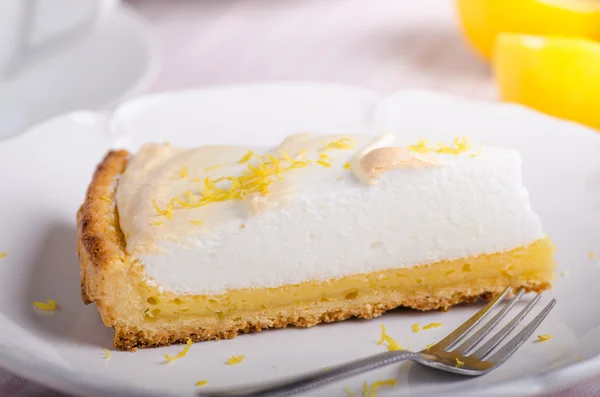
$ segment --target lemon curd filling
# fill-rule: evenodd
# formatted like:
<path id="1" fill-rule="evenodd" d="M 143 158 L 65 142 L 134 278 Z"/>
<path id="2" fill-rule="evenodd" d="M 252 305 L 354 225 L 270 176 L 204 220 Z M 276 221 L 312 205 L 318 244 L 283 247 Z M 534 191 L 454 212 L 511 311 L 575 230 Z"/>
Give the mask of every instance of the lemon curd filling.
<path id="1" fill-rule="evenodd" d="M 222 294 L 212 295 L 177 295 L 167 292 L 159 293 L 156 287 L 151 286 L 142 281 L 139 284 L 139 291 L 145 302 L 145 313 L 148 320 L 181 316 L 200 316 L 221 320 L 238 317 L 244 313 L 253 313 L 287 307 L 299 306 L 316 302 L 328 302 L 335 303 L 360 299 L 377 301 L 378 297 L 389 295 L 402 294 L 409 296 L 433 295 L 441 291 L 454 290 L 476 289 L 480 286 L 507 285 L 519 286 L 530 284 L 536 287 L 547 284 L 554 278 L 554 246 L 549 238 L 543 238 L 527 246 L 501 253 L 487 254 L 407 268 L 393 269 L 323 281 L 311 281 L 274 288 L 251 288 L 232 290 Z"/>

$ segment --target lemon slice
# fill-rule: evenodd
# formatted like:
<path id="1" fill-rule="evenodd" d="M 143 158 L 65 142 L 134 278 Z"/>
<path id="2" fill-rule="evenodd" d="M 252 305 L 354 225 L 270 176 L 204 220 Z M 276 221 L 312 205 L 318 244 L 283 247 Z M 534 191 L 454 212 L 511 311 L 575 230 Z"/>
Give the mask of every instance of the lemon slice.
<path id="1" fill-rule="evenodd" d="M 599 109 L 600 97 L 600 43 L 582 39 L 532 36 L 512 34 L 500 34 L 496 46 L 493 65 L 500 96 L 503 101 L 519 103 L 551 115 L 575 121 L 600 129 L 600 113 Z"/>
<path id="2" fill-rule="evenodd" d="M 579 37 L 600 40 L 600 0 L 456 0 L 456 6 L 463 33 L 471 44 L 484 59 L 491 60 L 495 41 L 498 34 L 503 32 L 536 35 L 551 35 L 567 37 Z"/>

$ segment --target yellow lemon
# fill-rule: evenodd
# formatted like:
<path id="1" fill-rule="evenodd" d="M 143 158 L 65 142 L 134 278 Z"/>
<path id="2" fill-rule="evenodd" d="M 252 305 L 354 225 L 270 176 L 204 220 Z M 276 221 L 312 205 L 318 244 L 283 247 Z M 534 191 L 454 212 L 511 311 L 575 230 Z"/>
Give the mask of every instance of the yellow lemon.
<path id="1" fill-rule="evenodd" d="M 600 40 L 600 0 L 456 0 L 456 6 L 463 32 L 467 39 L 477 51 L 481 55 L 487 60 L 491 59 L 496 36 L 502 32 L 538 35 L 550 35 L 570 37 L 579 37 Z"/>
<path id="2" fill-rule="evenodd" d="M 575 121 L 600 129 L 600 43 L 583 39 L 533 36 L 513 34 L 500 34 L 496 44 L 493 66 L 500 95 L 503 101 L 519 103 L 551 115 Z"/>

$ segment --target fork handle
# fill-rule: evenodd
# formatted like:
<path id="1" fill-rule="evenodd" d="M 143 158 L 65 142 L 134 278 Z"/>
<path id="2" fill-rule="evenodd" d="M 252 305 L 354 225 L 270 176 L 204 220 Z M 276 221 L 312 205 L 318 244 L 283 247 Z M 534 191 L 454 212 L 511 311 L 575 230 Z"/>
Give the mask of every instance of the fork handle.
<path id="1" fill-rule="evenodd" d="M 265 386 L 253 387 L 246 387 L 235 390 L 220 392 L 201 393 L 201 395 L 207 397 L 286 397 L 309 391 L 315 388 L 385 366 L 394 363 L 415 358 L 419 354 L 414 352 L 404 351 L 390 351 L 387 352 L 357 360 L 344 364 L 333 367 L 327 370 L 316 371 Z"/>

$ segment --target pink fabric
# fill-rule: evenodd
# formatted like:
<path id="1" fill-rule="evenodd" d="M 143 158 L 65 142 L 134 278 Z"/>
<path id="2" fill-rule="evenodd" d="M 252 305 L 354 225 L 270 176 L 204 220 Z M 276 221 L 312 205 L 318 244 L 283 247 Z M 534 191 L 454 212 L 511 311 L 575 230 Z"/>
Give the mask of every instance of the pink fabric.
<path id="1" fill-rule="evenodd" d="M 464 44 L 454 17 L 451 0 L 413 2 L 394 0 L 327 0 L 163 0 L 133 0 L 129 2 L 151 21 L 162 46 L 163 68 L 150 91 L 160 91 L 210 85 L 258 81 L 297 81 L 302 80 L 335 82 L 359 85 L 385 92 L 406 88 L 428 88 L 485 99 L 495 99 L 495 90 L 489 67 L 475 57 Z M 64 396 L 59 393 L 20 378 L 0 369 L 0 397 Z M 587 397 L 600 396 L 600 378 L 562 392 L 545 397 Z"/>

